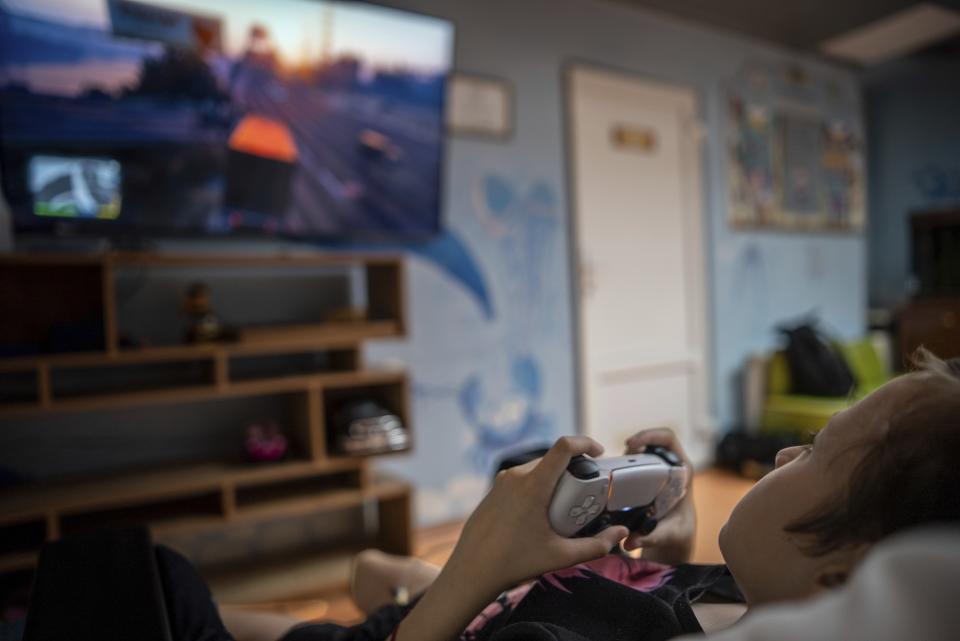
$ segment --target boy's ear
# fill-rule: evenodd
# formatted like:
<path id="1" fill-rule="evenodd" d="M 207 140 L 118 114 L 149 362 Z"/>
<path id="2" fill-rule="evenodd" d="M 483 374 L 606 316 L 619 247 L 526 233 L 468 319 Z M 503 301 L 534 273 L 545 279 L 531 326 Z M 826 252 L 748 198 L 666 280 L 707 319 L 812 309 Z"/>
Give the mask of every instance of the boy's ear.
<path id="1" fill-rule="evenodd" d="M 857 545 L 834 553 L 829 560 L 820 567 L 816 575 L 816 586 L 822 589 L 833 589 L 845 584 L 850 574 L 866 555 L 869 549 L 868 545 Z"/>
<path id="2" fill-rule="evenodd" d="M 838 587 L 846 582 L 848 574 L 847 572 L 839 571 L 834 572 L 826 572 L 820 573 L 817 577 L 817 583 L 819 587 L 826 589 L 832 589 Z"/>

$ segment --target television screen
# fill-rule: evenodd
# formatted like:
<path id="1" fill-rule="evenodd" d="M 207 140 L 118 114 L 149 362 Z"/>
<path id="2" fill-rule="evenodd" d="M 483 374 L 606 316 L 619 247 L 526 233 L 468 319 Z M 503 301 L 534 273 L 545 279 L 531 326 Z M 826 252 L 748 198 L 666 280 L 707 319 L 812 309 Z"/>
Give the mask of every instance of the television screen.
<path id="1" fill-rule="evenodd" d="M 29 184 L 34 206 L 33 213 L 38 216 L 49 216 L 71 218 L 85 218 L 116 219 L 120 212 L 121 196 L 120 164 L 115 161 L 89 158 L 38 156 L 31 157 L 29 168 Z"/>
<path id="2" fill-rule="evenodd" d="M 150 233 L 261 233 L 313 237 L 423 236 L 439 231 L 445 83 L 452 64 L 453 25 L 443 20 L 364 3 L 297 0 L 0 0 L 0 171 L 4 192 L 20 230 L 42 230 L 64 220 L 101 234 L 112 229 Z"/>

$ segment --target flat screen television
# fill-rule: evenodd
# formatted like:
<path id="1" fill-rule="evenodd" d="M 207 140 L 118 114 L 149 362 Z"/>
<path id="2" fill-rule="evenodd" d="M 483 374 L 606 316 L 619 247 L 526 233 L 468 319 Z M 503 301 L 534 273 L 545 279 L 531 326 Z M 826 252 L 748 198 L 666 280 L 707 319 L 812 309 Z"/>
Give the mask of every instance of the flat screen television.
<path id="1" fill-rule="evenodd" d="M 445 20 L 365 3 L 310 0 L 0 0 L 0 178 L 18 230 L 46 232 L 62 227 L 98 234 L 189 235 L 264 234 L 316 238 L 426 237 L 440 230 L 445 84 L 452 65 L 453 26 Z"/>

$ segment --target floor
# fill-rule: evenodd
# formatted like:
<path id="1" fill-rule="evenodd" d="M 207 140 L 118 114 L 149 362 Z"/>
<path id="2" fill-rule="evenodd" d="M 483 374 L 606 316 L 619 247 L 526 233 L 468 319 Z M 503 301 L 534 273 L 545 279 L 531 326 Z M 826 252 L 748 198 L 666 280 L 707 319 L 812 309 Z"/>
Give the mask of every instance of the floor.
<path id="1" fill-rule="evenodd" d="M 750 488 L 754 482 L 722 470 L 710 469 L 696 474 L 694 499 L 697 509 L 699 523 L 693 561 L 701 563 L 722 563 L 722 558 L 717 542 L 718 533 L 733 507 Z M 281 613 L 304 619 L 321 619 L 342 623 L 354 623 L 362 617 L 346 593 L 312 599 L 308 598 L 271 604 L 260 604 L 249 608 Z M 456 542 L 462 527 L 462 521 L 418 530 L 415 536 L 414 555 L 440 566 L 446 561 Z"/>

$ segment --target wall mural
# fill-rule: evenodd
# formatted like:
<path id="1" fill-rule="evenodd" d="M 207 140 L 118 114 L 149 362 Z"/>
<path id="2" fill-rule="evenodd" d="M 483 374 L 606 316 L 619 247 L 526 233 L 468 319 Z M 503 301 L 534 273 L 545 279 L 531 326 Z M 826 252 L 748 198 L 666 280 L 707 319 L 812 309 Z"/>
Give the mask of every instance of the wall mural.
<path id="1" fill-rule="evenodd" d="M 411 265 L 411 336 L 401 344 L 371 346 L 368 356 L 372 363 L 398 361 L 412 372 L 417 441 L 416 452 L 408 461 L 389 461 L 386 466 L 409 478 L 416 467 L 418 511 L 423 522 L 436 522 L 464 515 L 480 500 L 497 463 L 506 453 L 550 443 L 558 435 L 561 425 L 572 425 L 572 416 L 555 416 L 571 405 L 569 378 L 558 378 L 571 370 L 568 326 L 570 297 L 558 272 L 565 269 L 566 238 L 556 188 L 543 180 L 482 171 L 469 187 L 468 209 L 451 215 L 447 231 L 433 242 L 404 248 L 420 259 Z"/>
<path id="2" fill-rule="evenodd" d="M 485 235 L 497 255 L 497 264 L 511 276 L 501 280 L 502 320 L 510 329 L 510 337 L 505 345 L 506 367 L 487 376 L 481 371 L 470 374 L 458 390 L 458 399 L 462 414 L 477 440 L 467 453 L 474 470 L 487 474 L 498 457 L 524 443 L 550 441 L 555 431 L 553 424 L 542 408 L 542 370 L 536 355 L 529 352 L 527 347 L 543 322 L 539 316 L 547 309 L 542 303 L 543 290 L 547 283 L 546 260 L 556 241 L 557 203 L 551 188 L 540 180 L 528 186 L 517 184 L 502 176 L 491 174 L 480 178 L 474 192 L 474 212 L 486 231 Z"/>
<path id="3" fill-rule="evenodd" d="M 811 77 L 800 67 L 748 64 L 734 78 L 729 85 L 728 144 L 730 195 L 729 222 L 736 228 L 764 227 L 797 230 L 821 230 L 860 231 L 865 221 L 864 153 L 855 97 L 841 90 L 839 86 Z"/>

